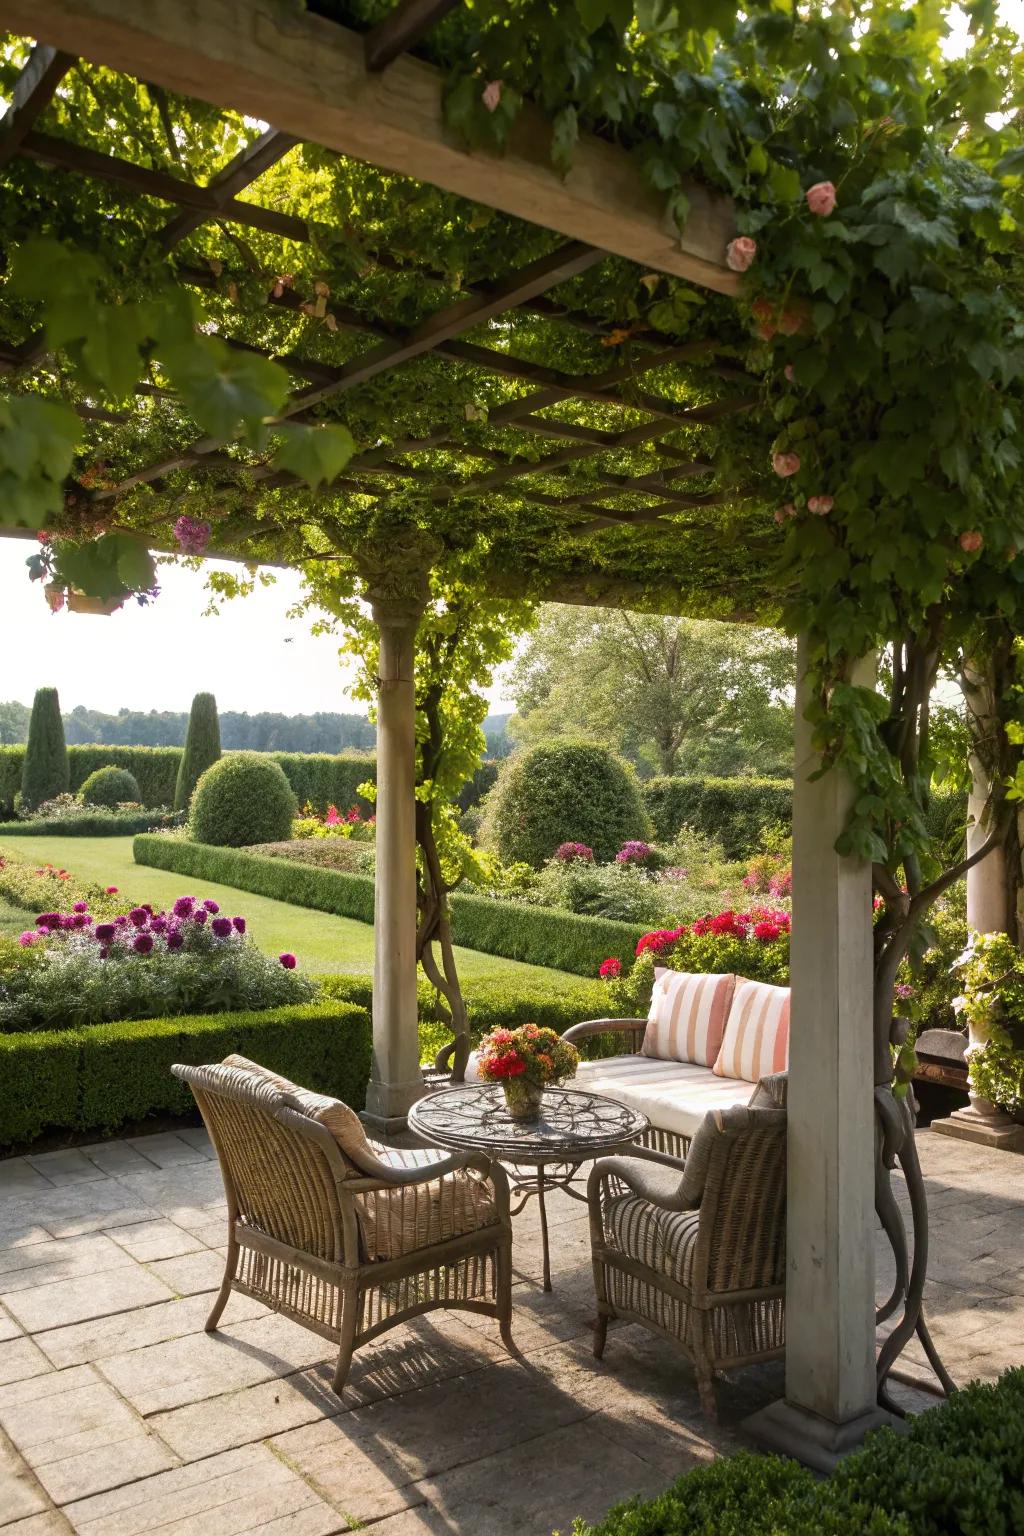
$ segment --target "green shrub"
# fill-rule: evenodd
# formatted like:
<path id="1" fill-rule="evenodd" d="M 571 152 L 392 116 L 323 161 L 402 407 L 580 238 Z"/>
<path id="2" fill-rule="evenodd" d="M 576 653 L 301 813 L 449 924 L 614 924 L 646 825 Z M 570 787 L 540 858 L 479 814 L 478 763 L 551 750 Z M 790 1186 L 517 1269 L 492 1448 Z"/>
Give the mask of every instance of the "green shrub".
<path id="1" fill-rule="evenodd" d="M 111 765 L 95 770 L 86 778 L 79 792 L 82 803 L 86 805 L 113 808 L 123 803 L 140 803 L 140 788 L 135 778 L 128 770 Z"/>
<path id="2" fill-rule="evenodd" d="M 296 808 L 295 796 L 281 767 L 266 756 L 251 752 L 239 752 L 220 759 L 205 771 L 192 796 L 189 827 L 191 835 L 197 842 L 215 846 L 240 847 L 255 843 L 281 841 L 288 838 Z"/>
<path id="3" fill-rule="evenodd" d="M 592 977 L 602 960 L 614 954 L 624 961 L 632 957 L 644 927 L 455 892 L 450 900 L 455 943 L 480 951 Z M 369 923 L 374 919 L 374 880 L 370 877 L 263 856 L 246 851 L 215 848 L 184 840 L 145 834 L 134 839 L 135 862 L 174 871 Z"/>
<path id="4" fill-rule="evenodd" d="M 70 783 L 69 763 L 57 690 L 53 688 L 39 688 L 35 695 L 30 719 L 28 740 L 25 750 L 21 783 L 21 805 L 30 810 L 47 800 L 67 791 Z"/>
<path id="5" fill-rule="evenodd" d="M 586 743 L 558 743 L 540 746 L 508 758 L 488 799 L 483 835 L 505 863 L 524 861 L 539 869 L 563 842 L 581 842 L 591 847 L 598 862 L 610 861 L 625 841 L 647 837 L 651 826 L 641 800 L 639 782 L 630 766 L 606 748 Z"/>
<path id="6" fill-rule="evenodd" d="M 358 793 L 358 785 L 376 780 L 376 758 L 371 754 L 307 754 L 276 752 L 270 756 L 281 766 L 301 807 L 308 803 L 320 816 L 324 815 L 333 803 L 342 814 L 353 806 L 358 807 L 364 816 L 373 814 L 373 804 Z"/>
<path id="7" fill-rule="evenodd" d="M 634 1500 L 613 1509 L 597 1526 L 576 1522 L 577 1536 L 790 1536 L 983 1536 L 1017 1536 L 1024 1528 L 1024 1369 L 1015 1368 L 994 1384 L 973 1383 L 941 1406 L 914 1417 L 904 1435 L 885 1428 L 868 1438 L 865 1448 L 844 1460 L 830 1479 L 820 1482 L 795 1462 L 743 1452 L 689 1473 L 654 1500 Z"/>
<path id="8" fill-rule="evenodd" d="M 704 778 L 679 776 L 655 778 L 643 784 L 643 801 L 653 821 L 657 837 L 664 842 L 672 842 L 684 825 L 719 841 L 727 860 L 743 859 L 760 850 L 762 830 L 767 827 L 789 831 L 792 819 L 792 781 L 761 778 Z"/>
<path id="9" fill-rule="evenodd" d="M 964 993 L 964 1017 L 988 1043 L 969 1056 L 969 1074 L 972 1091 L 994 1103 L 1024 1123 L 1024 955 L 1007 934 L 989 933 L 973 937 L 970 957 L 958 973 Z"/>
<path id="10" fill-rule="evenodd" d="M 198 781 L 207 769 L 220 759 L 221 753 L 219 722 L 215 697 L 209 693 L 198 693 L 193 698 L 188 723 L 185 742 L 178 769 L 173 804 L 173 808 L 178 811 L 187 810 Z"/>
<path id="11" fill-rule="evenodd" d="M 139 833 L 160 828 L 169 829 L 175 824 L 175 817 L 167 813 L 161 814 L 155 811 L 106 812 L 96 806 L 90 811 L 81 811 L 76 815 L 63 815 L 58 818 L 33 818 L 10 822 L 0 822 L 0 841 L 9 837 L 39 836 L 70 837 L 134 836 Z"/>
<path id="12" fill-rule="evenodd" d="M 0 1146 L 22 1145 L 45 1131 L 109 1131 L 156 1113 L 186 1113 L 194 1107 L 191 1093 L 169 1074 L 174 1061 L 195 1064 L 219 1060 L 233 1051 L 244 1054 L 308 1087 L 341 1098 L 357 1110 L 363 1106 L 371 1056 L 371 1028 L 367 1008 L 339 1000 L 292 1005 L 254 1012 L 131 1021 L 90 1026 L 75 1030 L 0 1035 Z"/>
<path id="13" fill-rule="evenodd" d="M 0 746 L 0 817 L 10 817 L 13 813 L 16 798 L 20 791 L 25 752 L 25 745 Z"/>
<path id="14" fill-rule="evenodd" d="M 182 749 L 174 747 L 118 746 L 83 744 L 68 748 L 72 790 L 78 790 L 96 769 L 111 765 L 129 771 L 137 782 L 140 802 L 147 808 L 168 808 L 173 805 L 175 784 Z"/>

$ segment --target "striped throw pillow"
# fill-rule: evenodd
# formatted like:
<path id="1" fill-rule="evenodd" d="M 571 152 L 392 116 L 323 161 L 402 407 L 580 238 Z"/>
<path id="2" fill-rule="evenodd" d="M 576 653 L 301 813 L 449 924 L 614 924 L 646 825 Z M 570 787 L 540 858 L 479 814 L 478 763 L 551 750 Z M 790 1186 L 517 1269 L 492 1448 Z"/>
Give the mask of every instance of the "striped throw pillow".
<path id="1" fill-rule="evenodd" d="M 790 989 L 737 977 L 730 1011 L 720 1051 L 713 1067 L 714 1074 L 728 1078 L 756 1082 L 763 1076 L 785 1070 L 788 1064 L 790 1005 Z"/>
<path id="2" fill-rule="evenodd" d="M 666 969 L 657 972 L 647 1025 L 640 1054 L 651 1057 L 710 1066 L 719 1054 L 733 993 L 735 978 L 732 974 L 720 975 L 692 974 Z"/>

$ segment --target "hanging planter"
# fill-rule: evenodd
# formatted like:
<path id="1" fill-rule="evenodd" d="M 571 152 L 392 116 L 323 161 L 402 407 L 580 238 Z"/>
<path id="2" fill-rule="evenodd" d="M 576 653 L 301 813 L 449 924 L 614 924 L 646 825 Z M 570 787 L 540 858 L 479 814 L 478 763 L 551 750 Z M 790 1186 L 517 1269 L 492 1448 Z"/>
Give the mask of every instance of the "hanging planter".
<path id="1" fill-rule="evenodd" d="M 66 598 L 67 608 L 71 612 L 101 616 L 110 616 L 123 607 L 125 595 L 105 598 L 93 596 L 76 590 L 69 590 Z"/>

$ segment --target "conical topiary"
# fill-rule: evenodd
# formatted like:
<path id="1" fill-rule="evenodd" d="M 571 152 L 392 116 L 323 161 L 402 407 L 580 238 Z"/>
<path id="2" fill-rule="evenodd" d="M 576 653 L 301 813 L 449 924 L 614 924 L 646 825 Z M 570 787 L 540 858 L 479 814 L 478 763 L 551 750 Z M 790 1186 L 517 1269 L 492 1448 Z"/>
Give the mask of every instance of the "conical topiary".
<path id="1" fill-rule="evenodd" d="M 21 806 L 33 811 L 43 802 L 69 791 L 69 763 L 57 689 L 44 687 L 36 691 L 32 709 L 22 775 Z"/>
<path id="2" fill-rule="evenodd" d="M 219 723 L 215 698 L 211 693 L 199 693 L 193 698 L 184 747 L 176 782 L 174 805 L 176 811 L 187 809 L 199 778 L 221 755 Z"/>

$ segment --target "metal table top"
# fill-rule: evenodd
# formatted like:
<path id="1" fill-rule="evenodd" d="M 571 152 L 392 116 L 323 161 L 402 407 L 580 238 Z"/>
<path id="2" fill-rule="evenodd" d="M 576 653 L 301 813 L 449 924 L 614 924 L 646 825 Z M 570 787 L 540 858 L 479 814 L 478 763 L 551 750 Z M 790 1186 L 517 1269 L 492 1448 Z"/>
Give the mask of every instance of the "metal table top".
<path id="1" fill-rule="evenodd" d="M 408 1115 L 409 1127 L 429 1142 L 448 1149 L 481 1151 L 496 1159 L 517 1164 L 586 1160 L 610 1152 L 640 1137 L 648 1129 L 648 1118 L 613 1099 L 567 1087 L 552 1087 L 544 1091 L 540 1119 L 524 1122 L 513 1119 L 507 1110 L 501 1085 L 472 1084 L 443 1090 L 418 1100 Z"/>

